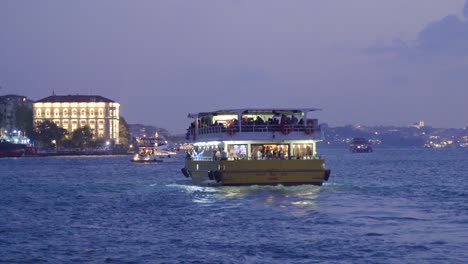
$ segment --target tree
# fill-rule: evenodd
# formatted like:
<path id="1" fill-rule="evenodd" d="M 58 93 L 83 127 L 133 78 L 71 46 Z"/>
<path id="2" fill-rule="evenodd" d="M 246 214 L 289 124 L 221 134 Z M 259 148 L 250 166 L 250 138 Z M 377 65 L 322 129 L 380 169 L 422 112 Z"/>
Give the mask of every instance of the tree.
<path id="1" fill-rule="evenodd" d="M 87 147 L 93 138 L 93 133 L 90 127 L 89 126 L 85 126 L 74 130 L 72 133 L 72 137 L 71 139 L 72 145 L 76 146 L 77 147 L 83 148 Z"/>
<path id="2" fill-rule="evenodd" d="M 5 119 L 6 119 L 3 112 L 0 111 L 0 127 L 1 127 Z"/>
<path id="3" fill-rule="evenodd" d="M 130 136 L 128 125 L 126 121 L 123 117 L 120 117 L 119 124 L 119 142 L 126 148 L 128 147 Z"/>
<path id="4" fill-rule="evenodd" d="M 21 105 L 16 107 L 16 128 L 20 130 L 26 132 L 29 136 L 33 131 L 33 112 L 31 108 L 23 105 Z"/>
<path id="5" fill-rule="evenodd" d="M 104 138 L 100 137 L 101 138 L 96 138 L 92 139 L 89 143 L 89 147 L 95 149 L 100 148 L 104 148 L 102 147 L 106 146 L 106 140 Z"/>
<path id="6" fill-rule="evenodd" d="M 67 134 L 66 130 L 62 128 L 57 126 L 56 124 L 49 120 L 45 120 L 36 126 L 32 134 L 32 138 L 38 142 L 40 147 L 54 147 L 54 143 L 58 148 L 59 147 Z"/>

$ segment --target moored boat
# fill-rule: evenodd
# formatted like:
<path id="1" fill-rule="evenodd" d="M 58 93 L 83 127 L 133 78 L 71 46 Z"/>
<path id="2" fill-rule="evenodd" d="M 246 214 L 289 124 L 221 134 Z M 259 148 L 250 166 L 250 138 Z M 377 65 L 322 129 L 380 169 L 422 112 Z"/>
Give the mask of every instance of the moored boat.
<path id="1" fill-rule="evenodd" d="M 189 114 L 189 118 L 194 119 L 186 135 L 186 140 L 194 146 L 187 151 L 185 165 L 181 172 L 187 177 L 191 177 L 194 182 L 228 186 L 251 185 L 299 185 L 303 184 L 322 185 L 329 177 L 331 171 L 325 168 L 325 160 L 316 152 L 316 143 L 321 141 L 322 135 L 317 119 L 309 118 L 309 114 L 320 109 L 233 109 Z"/>
<path id="2" fill-rule="evenodd" d="M 354 137 L 349 148 L 351 153 L 368 153 L 373 152 L 373 148 L 370 145 L 367 139 L 359 137 L 355 138 Z"/>
<path id="3" fill-rule="evenodd" d="M 31 145 L 30 139 L 25 136 L 21 132 L 16 130 L 10 133 L 9 134 L 6 130 L 5 133 L 0 139 L 0 157 L 22 157 L 37 156 L 38 154 L 37 149 L 32 143 Z"/>

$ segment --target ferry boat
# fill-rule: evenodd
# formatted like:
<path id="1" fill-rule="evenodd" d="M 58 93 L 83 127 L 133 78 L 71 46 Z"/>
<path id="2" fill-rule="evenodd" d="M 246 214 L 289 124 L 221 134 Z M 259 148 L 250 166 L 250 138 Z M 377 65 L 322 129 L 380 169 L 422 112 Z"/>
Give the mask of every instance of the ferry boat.
<path id="1" fill-rule="evenodd" d="M 309 108 L 311 109 L 239 109 L 223 110 L 188 114 L 193 121 L 187 130 L 186 139 L 193 147 L 186 152 L 185 166 L 181 170 L 186 177 L 191 177 L 195 183 L 225 186 L 258 185 L 300 185 L 304 184 L 321 185 L 329 179 L 330 171 L 325 168 L 325 160 L 316 152 L 316 143 L 322 140 L 322 133 L 317 119 L 308 117 L 310 113 L 321 109 Z"/>
<path id="2" fill-rule="evenodd" d="M 367 139 L 358 137 L 359 138 L 353 138 L 353 139 L 350 146 L 350 152 L 355 153 L 368 153 L 373 152 L 373 148 L 370 145 Z"/>
<path id="3" fill-rule="evenodd" d="M 163 162 L 163 158 L 171 158 L 172 156 L 178 154 L 174 151 L 170 150 L 168 146 L 168 142 L 164 139 L 160 137 L 157 134 L 153 137 L 148 137 L 144 136 L 136 139 L 138 143 L 136 152 L 130 161 L 135 162 L 144 163 L 151 162 Z"/>

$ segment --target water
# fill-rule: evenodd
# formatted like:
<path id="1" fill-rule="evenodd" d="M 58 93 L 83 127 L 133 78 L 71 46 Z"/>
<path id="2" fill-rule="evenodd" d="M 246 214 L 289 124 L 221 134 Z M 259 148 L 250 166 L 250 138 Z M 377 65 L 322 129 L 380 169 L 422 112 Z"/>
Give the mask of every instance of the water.
<path id="1" fill-rule="evenodd" d="M 321 149 L 332 172 L 329 182 L 325 186 L 269 187 L 203 187 L 194 185 L 180 173 L 182 160 L 153 164 L 134 164 L 129 161 L 130 157 L 61 157 L 0 159 L 0 262 L 17 263 L 235 263 L 468 263 L 468 149 L 379 149 L 369 154 L 351 154 L 344 150 Z"/>

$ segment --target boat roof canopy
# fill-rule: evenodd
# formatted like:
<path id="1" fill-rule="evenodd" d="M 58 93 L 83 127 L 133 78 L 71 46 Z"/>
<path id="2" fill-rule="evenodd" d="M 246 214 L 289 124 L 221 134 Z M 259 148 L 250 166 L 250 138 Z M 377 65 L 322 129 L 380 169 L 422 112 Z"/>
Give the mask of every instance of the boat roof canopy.
<path id="1" fill-rule="evenodd" d="M 187 114 L 189 118 L 195 118 L 205 116 L 212 116 L 221 115 L 236 114 L 240 115 L 245 114 L 253 114 L 262 115 L 262 114 L 266 115 L 270 114 L 275 115 L 279 115 L 283 114 L 288 115 L 323 110 L 318 108 L 307 108 L 291 109 L 279 108 L 277 109 L 229 109 L 213 111 L 209 112 L 191 113 Z"/>

